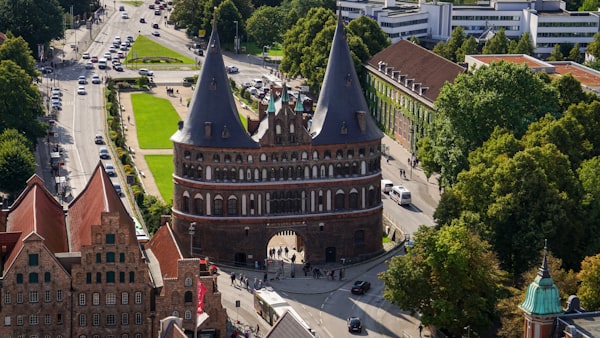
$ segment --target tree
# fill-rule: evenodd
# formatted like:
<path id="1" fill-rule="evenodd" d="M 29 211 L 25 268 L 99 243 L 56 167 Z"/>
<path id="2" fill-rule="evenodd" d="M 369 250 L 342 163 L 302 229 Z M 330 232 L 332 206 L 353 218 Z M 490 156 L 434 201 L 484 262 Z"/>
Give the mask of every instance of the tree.
<path id="1" fill-rule="evenodd" d="M 509 53 L 512 54 L 519 54 L 532 55 L 535 49 L 535 47 L 532 42 L 530 33 L 529 32 L 525 32 L 520 38 L 518 42 L 514 45 L 514 48 L 509 48 Z M 513 42 L 512 40 L 511 43 Z"/>
<path id="2" fill-rule="evenodd" d="M 574 47 L 570 50 L 568 57 L 568 59 L 578 63 L 581 63 L 583 60 L 582 54 L 580 50 L 580 48 L 581 48 L 579 43 L 576 43 Z"/>
<path id="3" fill-rule="evenodd" d="M 449 50 L 447 46 L 447 43 L 443 41 L 439 41 L 434 47 L 432 51 L 434 53 L 440 56 L 449 60 L 452 60 L 453 57 Z"/>
<path id="4" fill-rule="evenodd" d="M 556 92 L 532 74 L 527 66 L 501 62 L 477 69 L 474 73 L 460 74 L 452 84 L 446 84 L 442 89 L 436 103 L 438 111 L 432 122 L 429 133 L 433 144 L 435 164 L 422 162 L 430 168 L 439 168 L 445 185 L 452 185 L 461 170 L 466 169 L 468 153 L 475 149 L 488 139 L 495 127 L 505 128 L 519 137 L 523 135 L 529 124 L 547 113 L 557 117 L 560 112 Z"/>
<path id="5" fill-rule="evenodd" d="M 411 42 L 416 44 L 419 45 L 421 44 L 420 40 L 418 36 L 413 35 L 409 38 L 409 42 L 410 40 Z"/>
<path id="6" fill-rule="evenodd" d="M 581 102 L 585 102 L 587 99 L 587 97 L 581 86 L 581 83 L 570 73 L 553 79 L 551 84 L 556 90 L 558 94 L 559 103 L 562 109 L 562 110 L 566 111 L 571 104 L 577 104 Z"/>
<path id="7" fill-rule="evenodd" d="M 486 42 L 482 50 L 482 54 L 506 54 L 508 51 L 509 40 L 506 36 L 504 28 L 501 28 L 491 39 Z"/>
<path id="8" fill-rule="evenodd" d="M 466 325 L 471 325 L 471 329 L 476 332 L 487 329 L 492 325 L 493 313 L 496 302 L 497 286 L 501 279 L 498 263 L 489 245 L 475 234 L 469 231 L 465 225 L 457 223 L 439 230 L 422 226 L 414 236 L 414 247 L 409 250 L 407 255 L 393 257 L 388 263 L 388 269 L 378 276 L 385 283 L 384 298 L 403 309 L 421 314 L 421 320 L 424 325 L 433 325 L 446 331 L 452 336 L 461 336 Z"/>
<path id="9" fill-rule="evenodd" d="M 466 38 L 459 49 L 455 52 L 457 62 L 464 62 L 466 54 L 467 55 L 471 55 L 480 53 L 479 52 L 479 46 L 477 42 L 474 37 L 470 36 L 471 37 Z"/>
<path id="10" fill-rule="evenodd" d="M 600 32 L 598 32 L 594 34 L 593 41 L 588 44 L 587 48 L 587 52 L 596 58 L 600 58 Z"/>
<path id="11" fill-rule="evenodd" d="M 600 310 L 600 254 L 597 255 L 586 257 L 581 264 L 581 269 L 577 277 L 581 280 L 581 283 L 577 293 L 580 298 L 583 307 L 588 311 L 596 311 Z"/>
<path id="12" fill-rule="evenodd" d="M 457 26 L 452 32 L 450 38 L 447 42 L 446 49 L 447 47 L 448 52 L 451 56 L 451 61 L 456 62 L 457 60 L 456 54 L 459 49 L 463 44 L 466 38 L 466 35 L 463 26 Z"/>
<path id="13" fill-rule="evenodd" d="M 166 215 L 171 215 L 171 210 L 172 202 L 168 203 L 164 203 L 154 196 L 148 195 L 144 195 L 144 197 L 140 207 L 144 221 L 147 227 L 150 234 L 154 234 L 161 225 L 160 220 L 161 216 Z"/>
<path id="14" fill-rule="evenodd" d="M 203 27 L 202 23 L 203 15 L 203 8 L 199 1 L 191 0 L 177 0 L 170 15 L 170 19 L 180 26 L 186 27 L 187 31 L 190 35 L 197 35 L 199 30 Z"/>
<path id="15" fill-rule="evenodd" d="M 561 48 L 560 44 L 555 44 L 553 50 L 548 58 L 549 61 L 562 61 L 564 58 L 564 56 L 562 52 L 561 53 Z"/>
<path id="16" fill-rule="evenodd" d="M 16 129 L 24 134 L 27 138 L 33 142 L 39 137 L 44 136 L 46 132 L 46 128 L 38 119 L 44 112 L 41 103 L 40 92 L 38 88 L 33 84 L 29 75 L 15 63 L 11 60 L 0 60 L 0 103 L 0 130 L 11 128 Z"/>
<path id="17" fill-rule="evenodd" d="M 285 24 L 285 15 L 280 7 L 276 7 L 262 6 L 255 11 L 246 23 L 246 30 L 248 33 L 249 37 L 255 41 L 257 46 L 271 45 L 274 43 L 279 43 L 283 42 L 283 33 L 286 29 Z"/>
<path id="18" fill-rule="evenodd" d="M 26 147 L 27 142 L 23 143 L 18 142 L 25 137 L 21 137 L 13 139 L 5 140 L 0 144 L 0 191 L 9 195 L 11 199 L 16 197 L 25 186 L 27 181 L 35 172 L 35 158 L 32 150 Z M 18 132 L 12 131 L 8 131 L 13 136 L 18 135 Z M 2 139 L 9 136 L 3 134 Z"/>
<path id="19" fill-rule="evenodd" d="M 579 7 L 579 11 L 589 11 L 594 12 L 598 11 L 599 3 L 598 5 L 598 0 L 583 0 L 583 2 L 580 8 Z"/>
<path id="20" fill-rule="evenodd" d="M 391 42 L 386 33 L 381 28 L 375 20 L 367 16 L 363 15 L 357 19 L 351 20 L 346 29 L 355 36 L 360 37 L 363 43 L 366 45 L 368 53 L 368 58 L 378 53 L 389 46 Z"/>
<path id="21" fill-rule="evenodd" d="M 30 48 L 37 57 L 38 45 L 47 45 L 51 40 L 63 38 L 64 33 L 63 20 L 63 14 L 64 10 L 59 5 L 57 0 L 38 0 L 34 1 L 26 0 L 0 0 L 0 31 L 10 31 L 16 36 L 21 36 L 24 40 L 28 42 Z"/>
<path id="22" fill-rule="evenodd" d="M 236 34 L 236 27 L 233 21 L 238 21 L 238 34 L 243 35 L 243 28 L 240 34 L 239 28 L 244 26 L 242 23 L 242 14 L 238 10 L 236 6 L 232 0 L 225 0 L 216 8 L 217 25 L 217 29 L 219 33 L 219 39 L 222 44 L 231 44 L 233 47 Z"/>
<path id="23" fill-rule="evenodd" d="M 21 37 L 12 37 L 12 36 L 0 45 L 0 60 L 11 60 L 27 73 L 32 78 L 37 78 L 40 74 L 36 69 L 35 59 L 33 58 L 31 50 L 24 39 Z"/>

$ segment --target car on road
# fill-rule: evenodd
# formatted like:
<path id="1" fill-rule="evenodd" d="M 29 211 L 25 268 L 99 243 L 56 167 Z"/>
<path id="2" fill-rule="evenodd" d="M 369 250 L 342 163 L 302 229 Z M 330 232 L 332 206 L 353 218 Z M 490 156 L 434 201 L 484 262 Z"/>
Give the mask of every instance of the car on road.
<path id="1" fill-rule="evenodd" d="M 95 84 L 100 84 L 101 82 L 101 80 L 98 74 L 93 74 L 92 77 L 92 83 Z"/>
<path id="2" fill-rule="evenodd" d="M 160 16 L 161 12 L 160 10 L 155 10 L 154 13 L 155 14 L 153 15 Z"/>
<path id="3" fill-rule="evenodd" d="M 82 55 L 82 58 L 85 59 L 90 59 L 90 54 L 88 52 L 84 52 Z"/>
<path id="4" fill-rule="evenodd" d="M 112 58 L 112 53 L 110 52 L 106 52 L 103 57 L 109 60 Z"/>
<path id="5" fill-rule="evenodd" d="M 62 110 L 62 105 L 60 101 L 54 100 L 53 100 L 51 104 L 51 107 L 54 109 L 58 110 Z"/>
<path id="6" fill-rule="evenodd" d="M 94 64 L 90 61 L 88 61 L 87 63 L 86 61 L 85 68 L 88 69 L 92 69 L 94 68 Z"/>
<path id="7" fill-rule="evenodd" d="M 78 79 L 78 84 L 87 84 L 87 80 L 85 76 L 81 75 L 83 76 L 79 76 Z"/>
<path id="8" fill-rule="evenodd" d="M 152 71 L 145 68 L 142 68 L 137 72 L 141 75 L 152 76 L 154 75 Z"/>
<path id="9" fill-rule="evenodd" d="M 139 22 L 142 23 L 146 23 L 145 17 L 144 19 L 143 17 L 139 19 Z"/>
<path id="10" fill-rule="evenodd" d="M 123 192 L 121 188 L 120 184 L 116 183 L 113 183 L 113 185 L 116 191 L 119 196 L 123 196 Z"/>
<path id="11" fill-rule="evenodd" d="M 100 134 L 96 134 L 94 140 L 95 144 L 104 144 L 104 140 L 102 135 Z"/>
<path id="12" fill-rule="evenodd" d="M 113 65 L 113 69 L 120 72 L 124 71 L 124 70 L 121 63 L 119 62 L 114 62 Z"/>
<path id="13" fill-rule="evenodd" d="M 125 58 L 125 54 L 121 51 L 120 50 L 117 54 L 117 57 L 121 59 Z"/>
<path id="14" fill-rule="evenodd" d="M 60 95 L 61 94 L 52 94 L 51 99 L 52 101 L 59 100 L 57 101 L 62 101 L 62 99 Z"/>
<path id="15" fill-rule="evenodd" d="M 239 72 L 239 71 L 238 67 L 234 66 L 226 66 L 226 69 L 227 73 L 234 74 Z"/>
<path id="16" fill-rule="evenodd" d="M 53 73 L 53 68 L 50 66 L 45 66 L 41 67 L 40 71 L 44 74 L 48 74 Z"/>
<path id="17" fill-rule="evenodd" d="M 112 46 L 110 47 L 109 48 L 109 52 L 112 53 L 116 53 L 117 51 L 116 47 Z"/>
<path id="18" fill-rule="evenodd" d="M 105 169 L 107 175 L 112 177 L 117 176 L 117 173 L 114 166 L 111 164 L 106 164 Z"/>
<path id="19" fill-rule="evenodd" d="M 152 34 L 154 36 L 159 37 L 160 35 L 161 34 L 157 31 L 153 31 Z"/>
<path id="20" fill-rule="evenodd" d="M 92 61 L 90 62 L 97 63 L 98 61 L 98 57 L 96 56 L 92 56 L 90 60 Z"/>
<path id="21" fill-rule="evenodd" d="M 77 94 L 81 95 L 85 95 L 86 93 L 85 87 L 83 86 L 79 86 L 77 90 Z"/>
<path id="22" fill-rule="evenodd" d="M 152 24 L 152 28 L 157 29 L 159 29 L 159 25 L 157 23 L 153 23 L 155 24 Z"/>
<path id="23" fill-rule="evenodd" d="M 56 95 L 55 94 L 62 96 L 63 95 L 61 89 L 58 87 L 53 87 L 51 93 L 52 91 L 52 95 Z"/>
<path id="24" fill-rule="evenodd" d="M 354 294 L 364 294 L 369 290 L 371 285 L 370 282 L 357 280 L 359 281 L 357 281 L 356 280 L 351 289 L 351 292 Z"/>
<path id="25" fill-rule="evenodd" d="M 130 43 L 134 41 L 134 39 L 132 35 L 128 35 L 126 38 L 126 42 L 127 41 Z"/>
<path id="26" fill-rule="evenodd" d="M 128 19 L 129 17 L 127 12 L 123 12 L 121 16 L 122 19 Z"/>
<path id="27" fill-rule="evenodd" d="M 149 9 L 155 9 L 155 5 L 153 4 L 149 4 Z"/>
<path id="28" fill-rule="evenodd" d="M 99 157 L 102 159 L 109 159 L 110 157 L 110 155 L 108 149 L 105 147 L 101 147 L 99 150 Z"/>
<path id="29" fill-rule="evenodd" d="M 349 317 L 347 320 L 348 331 L 351 332 L 356 332 L 361 333 L 362 331 L 362 325 L 361 321 L 359 317 Z"/>
<path id="30" fill-rule="evenodd" d="M 119 6 L 119 11 L 125 11 L 125 7 L 123 6 Z"/>
<path id="31" fill-rule="evenodd" d="M 127 51 L 128 47 L 128 44 L 124 42 L 122 44 L 121 42 L 120 49 L 122 51 Z"/>

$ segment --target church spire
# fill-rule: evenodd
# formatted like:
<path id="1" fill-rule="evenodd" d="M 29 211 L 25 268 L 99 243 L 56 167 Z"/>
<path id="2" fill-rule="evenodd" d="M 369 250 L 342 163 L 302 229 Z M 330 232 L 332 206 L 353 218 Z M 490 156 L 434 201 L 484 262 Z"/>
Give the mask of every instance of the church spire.
<path id="1" fill-rule="evenodd" d="M 383 136 L 370 114 L 361 88 L 347 41 L 346 31 L 343 25 L 340 6 L 337 24 L 332 44 L 327 67 L 317 105 L 309 132 L 313 138 L 313 144 L 319 145 L 324 144 L 334 144 L 380 140 Z"/>
<path id="2" fill-rule="evenodd" d="M 213 18 L 212 32 L 209 41 L 206 55 L 192 99 L 188 112 L 188 117 L 184 124 L 180 124 L 179 129 L 171 138 L 172 142 L 197 146 L 221 148 L 257 148 L 258 144 L 252 140 L 250 136 L 241 123 L 226 73 L 217 29 L 216 11 Z"/>

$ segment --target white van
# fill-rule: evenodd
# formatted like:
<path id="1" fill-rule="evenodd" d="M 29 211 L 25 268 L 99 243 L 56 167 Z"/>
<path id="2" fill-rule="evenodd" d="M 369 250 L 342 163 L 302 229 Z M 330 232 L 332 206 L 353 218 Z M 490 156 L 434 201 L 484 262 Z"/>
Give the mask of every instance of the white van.
<path id="1" fill-rule="evenodd" d="M 255 79 L 253 80 L 254 82 L 254 87 L 259 89 L 263 87 L 263 80 L 261 79 Z"/>
<path id="2" fill-rule="evenodd" d="M 384 193 L 389 194 L 392 189 L 393 185 L 393 182 L 390 180 L 386 179 L 382 179 L 381 182 L 381 192 Z"/>
<path id="3" fill-rule="evenodd" d="M 391 199 L 400 205 L 407 205 L 411 204 L 411 194 L 409 190 L 402 186 L 393 186 L 389 194 L 390 194 Z"/>
<path id="4" fill-rule="evenodd" d="M 98 68 L 101 69 L 105 69 L 107 66 L 107 62 L 109 61 L 105 58 L 101 58 L 100 60 L 99 58 L 98 64 Z"/>

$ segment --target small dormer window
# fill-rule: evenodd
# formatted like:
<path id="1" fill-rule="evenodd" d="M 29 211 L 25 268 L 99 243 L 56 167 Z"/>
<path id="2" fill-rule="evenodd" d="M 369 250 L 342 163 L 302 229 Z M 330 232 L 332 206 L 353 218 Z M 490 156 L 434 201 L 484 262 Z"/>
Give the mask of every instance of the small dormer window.
<path id="1" fill-rule="evenodd" d="M 205 122 L 204 125 L 204 129 L 205 137 L 211 137 L 212 135 L 212 122 Z"/>
<path id="2" fill-rule="evenodd" d="M 364 133 L 366 130 L 366 113 L 363 111 L 358 111 L 357 113 L 356 111 L 356 116 L 359 127 L 362 133 Z"/>
<path id="3" fill-rule="evenodd" d="M 185 151 L 184 154 L 184 158 L 186 159 L 190 159 L 191 157 L 190 151 Z"/>
<path id="4" fill-rule="evenodd" d="M 230 134 L 228 130 L 226 124 L 223 128 L 222 134 L 222 138 L 229 138 L 230 136 Z"/>
<path id="5" fill-rule="evenodd" d="M 343 120 L 341 129 L 340 133 L 343 135 L 346 135 L 348 133 L 348 129 L 345 121 L 344 122 Z"/>
<path id="6" fill-rule="evenodd" d="M 346 86 L 351 86 L 352 84 L 352 78 L 350 73 L 348 73 L 346 77 Z"/>
<path id="7" fill-rule="evenodd" d="M 215 89 L 216 91 L 217 86 L 217 82 L 215 78 L 213 77 L 211 80 L 211 82 L 210 89 L 214 91 Z"/>

